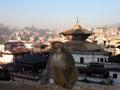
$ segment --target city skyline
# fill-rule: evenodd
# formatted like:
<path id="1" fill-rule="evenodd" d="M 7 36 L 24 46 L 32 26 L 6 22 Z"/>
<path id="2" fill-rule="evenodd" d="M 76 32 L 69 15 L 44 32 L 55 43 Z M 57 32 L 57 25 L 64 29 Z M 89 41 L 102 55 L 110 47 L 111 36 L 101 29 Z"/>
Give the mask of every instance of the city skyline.
<path id="1" fill-rule="evenodd" d="M 119 13 L 120 5 L 120 0 L 0 0 L 0 23 L 1 23 L 18 27 L 22 27 L 34 25 L 35 27 L 42 28 L 46 28 L 56 30 L 61 30 L 68 29 L 73 27 L 76 21 L 76 19 L 78 16 L 80 25 L 84 28 L 89 28 L 106 25 L 111 25 L 120 22 L 120 11 Z"/>

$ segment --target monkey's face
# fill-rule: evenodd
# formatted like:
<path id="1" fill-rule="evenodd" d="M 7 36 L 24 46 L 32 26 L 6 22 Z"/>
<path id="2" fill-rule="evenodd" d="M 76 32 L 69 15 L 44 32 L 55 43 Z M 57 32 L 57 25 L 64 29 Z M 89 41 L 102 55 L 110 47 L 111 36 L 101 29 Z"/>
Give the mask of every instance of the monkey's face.
<path id="1" fill-rule="evenodd" d="M 61 53 L 62 51 L 63 43 L 59 42 L 54 42 L 52 46 L 53 50 L 57 53 Z"/>

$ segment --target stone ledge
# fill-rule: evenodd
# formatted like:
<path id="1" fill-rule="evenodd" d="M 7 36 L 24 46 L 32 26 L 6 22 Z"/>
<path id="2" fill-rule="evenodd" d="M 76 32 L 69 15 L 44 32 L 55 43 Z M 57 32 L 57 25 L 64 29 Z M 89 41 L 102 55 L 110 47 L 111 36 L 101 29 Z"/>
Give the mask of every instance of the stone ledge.
<path id="1" fill-rule="evenodd" d="M 53 85 L 40 85 L 40 83 L 36 82 L 21 82 L 13 81 L 15 82 L 11 81 L 7 81 L 9 82 L 4 81 L 0 81 L 0 90 L 68 90 L 59 86 Z M 75 86 L 74 89 L 71 90 L 120 90 L 120 87 L 110 86 L 102 86 L 88 85 L 78 85 L 80 86 Z"/>

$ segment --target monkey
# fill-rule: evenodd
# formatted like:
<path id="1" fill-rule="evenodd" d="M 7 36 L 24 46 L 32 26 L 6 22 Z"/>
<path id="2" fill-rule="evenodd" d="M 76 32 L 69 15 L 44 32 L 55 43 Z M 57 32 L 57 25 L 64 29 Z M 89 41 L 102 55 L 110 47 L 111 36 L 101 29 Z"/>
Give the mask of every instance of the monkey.
<path id="1" fill-rule="evenodd" d="M 72 55 L 64 48 L 64 44 L 62 42 L 56 41 L 52 43 L 51 46 L 52 46 L 49 57 L 46 67 L 47 67 L 47 73 L 46 77 L 44 81 L 44 84 L 46 84 L 50 82 L 48 81 L 52 78 L 53 79 L 55 84 L 58 85 L 59 85 L 65 88 L 73 88 L 74 85 L 77 80 L 78 76 L 78 71 L 76 65 L 75 67 L 75 62 Z"/>

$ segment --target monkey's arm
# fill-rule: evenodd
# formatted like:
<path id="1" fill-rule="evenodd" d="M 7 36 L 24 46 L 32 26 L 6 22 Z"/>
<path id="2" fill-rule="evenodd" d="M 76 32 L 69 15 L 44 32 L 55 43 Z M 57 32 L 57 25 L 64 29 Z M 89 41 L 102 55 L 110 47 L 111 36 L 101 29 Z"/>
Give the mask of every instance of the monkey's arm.
<path id="1" fill-rule="evenodd" d="M 48 65 L 46 67 L 47 70 L 46 75 L 41 84 L 45 84 L 49 83 L 49 76 Z"/>
<path id="2" fill-rule="evenodd" d="M 65 75 L 67 82 L 71 83 L 72 75 L 74 66 L 69 66 L 71 67 L 66 68 L 66 72 Z"/>
<path id="3" fill-rule="evenodd" d="M 45 84 L 49 83 L 49 79 L 53 76 L 52 75 L 53 66 L 51 62 L 52 58 L 50 57 L 49 57 L 46 67 L 47 72 L 46 73 L 45 80 L 44 78 L 43 84 Z"/>

